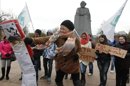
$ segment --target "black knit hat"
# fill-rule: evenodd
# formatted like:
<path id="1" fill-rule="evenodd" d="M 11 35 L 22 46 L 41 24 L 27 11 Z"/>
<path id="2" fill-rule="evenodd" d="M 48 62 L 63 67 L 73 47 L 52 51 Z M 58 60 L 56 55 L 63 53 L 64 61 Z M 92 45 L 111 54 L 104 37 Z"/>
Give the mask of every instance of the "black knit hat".
<path id="1" fill-rule="evenodd" d="M 65 20 L 60 24 L 63 25 L 69 29 L 71 32 L 74 28 L 74 24 L 69 20 Z"/>
<path id="2" fill-rule="evenodd" d="M 42 32 L 40 29 L 36 29 L 35 32 L 36 34 L 37 32 L 40 36 Z"/>

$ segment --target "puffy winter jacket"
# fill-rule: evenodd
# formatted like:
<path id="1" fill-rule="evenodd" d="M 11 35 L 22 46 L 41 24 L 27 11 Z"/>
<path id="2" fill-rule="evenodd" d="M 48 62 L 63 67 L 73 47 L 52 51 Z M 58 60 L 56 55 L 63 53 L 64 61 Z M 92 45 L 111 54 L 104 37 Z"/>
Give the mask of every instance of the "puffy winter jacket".
<path id="1" fill-rule="evenodd" d="M 0 42 L 0 47 L 1 57 L 2 59 L 6 59 L 11 58 L 11 56 L 13 53 L 12 47 L 11 46 L 9 42 L 10 41 L 4 40 Z"/>

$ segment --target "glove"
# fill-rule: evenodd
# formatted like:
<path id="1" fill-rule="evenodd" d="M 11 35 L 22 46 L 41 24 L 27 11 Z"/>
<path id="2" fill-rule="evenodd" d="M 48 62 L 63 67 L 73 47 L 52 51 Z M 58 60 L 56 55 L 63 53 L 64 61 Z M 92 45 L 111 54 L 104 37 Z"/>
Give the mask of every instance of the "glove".
<path id="1" fill-rule="evenodd" d="M 98 56 L 99 54 L 99 50 L 96 50 L 95 54 L 96 53 Z"/>
<path id="2" fill-rule="evenodd" d="M 73 56 L 73 61 L 77 61 L 79 58 L 78 54 L 77 54 Z"/>
<path id="3" fill-rule="evenodd" d="M 4 55 L 7 57 L 9 57 L 11 55 L 8 53 Z"/>
<path id="4" fill-rule="evenodd" d="M 26 37 L 24 40 L 25 44 L 27 45 L 31 45 L 33 42 L 32 38 Z"/>

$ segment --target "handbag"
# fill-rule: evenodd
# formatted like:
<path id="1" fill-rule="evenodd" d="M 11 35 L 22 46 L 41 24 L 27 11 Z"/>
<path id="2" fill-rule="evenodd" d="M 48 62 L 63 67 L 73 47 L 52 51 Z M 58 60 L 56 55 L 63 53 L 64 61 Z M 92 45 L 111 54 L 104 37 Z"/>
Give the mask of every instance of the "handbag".
<path id="1" fill-rule="evenodd" d="M 16 59 L 14 52 L 12 55 L 11 53 L 11 59 L 10 57 L 11 61 L 15 61 Z"/>

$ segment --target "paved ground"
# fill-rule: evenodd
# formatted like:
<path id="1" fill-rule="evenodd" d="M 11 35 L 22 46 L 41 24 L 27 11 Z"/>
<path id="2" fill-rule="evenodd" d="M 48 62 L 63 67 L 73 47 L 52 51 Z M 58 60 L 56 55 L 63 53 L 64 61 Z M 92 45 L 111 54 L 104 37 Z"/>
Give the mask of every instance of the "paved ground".
<path id="1" fill-rule="evenodd" d="M 12 63 L 12 66 L 10 74 L 10 80 L 6 81 L 8 80 L 4 80 L 0 81 L 0 86 L 21 86 L 21 81 L 19 81 L 21 71 L 20 73 L 20 69 L 19 66 L 17 62 L 18 61 L 16 61 Z M 88 76 L 86 73 L 87 82 L 86 86 L 98 86 L 99 82 L 99 72 L 97 68 L 96 62 L 94 62 L 94 72 L 93 76 Z M 39 80 L 39 86 L 55 86 L 55 81 L 54 83 L 55 75 L 55 68 L 53 68 L 52 78 L 52 82 L 51 83 L 47 83 L 47 81 L 45 80 Z M 108 72 L 108 77 L 107 86 L 115 86 L 115 73 L 112 73 Z M 64 81 L 64 86 L 73 86 L 72 83 L 73 82 L 69 79 L 65 80 Z M 39 72 L 39 77 L 41 77 L 43 75 L 44 71 L 42 70 L 40 71 Z M 130 86 L 130 84 L 126 85 L 129 86 Z M 0 74 L 1 76 L 1 71 Z"/>

